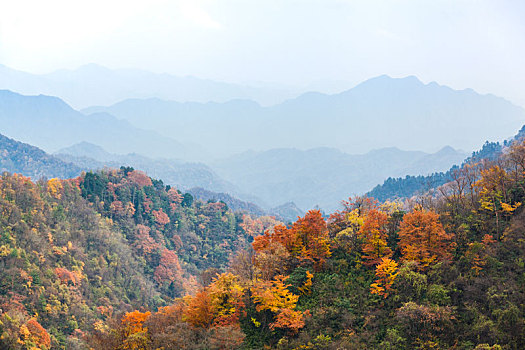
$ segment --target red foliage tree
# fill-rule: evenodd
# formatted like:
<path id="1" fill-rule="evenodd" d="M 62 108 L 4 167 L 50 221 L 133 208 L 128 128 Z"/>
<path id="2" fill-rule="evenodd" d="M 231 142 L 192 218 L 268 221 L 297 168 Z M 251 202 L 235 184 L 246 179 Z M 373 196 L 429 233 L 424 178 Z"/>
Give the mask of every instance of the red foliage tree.
<path id="1" fill-rule="evenodd" d="M 71 283 L 75 286 L 80 283 L 81 279 L 81 276 L 76 272 L 71 271 L 65 268 L 57 267 L 59 268 L 55 268 L 55 272 L 57 276 L 63 284 L 67 284 Z"/>
<path id="2" fill-rule="evenodd" d="M 268 230 L 261 236 L 256 237 L 252 245 L 257 254 L 269 248 L 272 243 L 279 243 L 284 246 L 291 256 L 303 262 L 311 262 L 316 269 L 320 268 L 331 254 L 330 249 L 328 231 L 326 223 L 319 210 L 310 210 L 303 218 L 299 218 L 290 228 L 280 225 L 275 226 L 272 231 Z"/>
<path id="3" fill-rule="evenodd" d="M 172 282 L 178 279 L 182 279 L 182 271 L 177 254 L 173 251 L 167 249 L 163 249 L 161 257 L 160 262 L 154 273 L 154 277 L 155 281 L 159 283 Z"/>
<path id="4" fill-rule="evenodd" d="M 150 178 L 143 172 L 138 170 L 131 171 L 133 172 L 128 173 L 127 177 L 129 181 L 141 187 L 150 186 L 152 186 L 152 182 Z"/>
<path id="5" fill-rule="evenodd" d="M 133 246 L 141 253 L 146 256 L 148 256 L 159 249 L 160 249 L 161 245 L 154 240 L 150 235 L 151 228 L 141 224 L 136 225 L 137 230 L 135 240 Z"/>
<path id="6" fill-rule="evenodd" d="M 158 210 L 154 210 L 153 213 L 155 220 L 155 221 L 159 226 L 163 226 L 169 223 L 170 221 L 170 220 L 167 214 L 163 212 L 163 210 L 162 208 Z"/>
<path id="7" fill-rule="evenodd" d="M 179 204 L 182 202 L 183 198 L 182 194 L 180 194 L 178 190 L 174 188 L 170 188 L 167 193 L 169 198 L 170 202 L 177 204 Z"/>
<path id="8" fill-rule="evenodd" d="M 299 259 L 313 262 L 315 267 L 318 268 L 324 264 L 326 258 L 331 254 L 330 249 L 327 225 L 319 210 L 310 210 L 303 218 L 299 218 L 292 226 L 292 231 L 297 240 L 296 246 L 300 248 Z"/>
<path id="9" fill-rule="evenodd" d="M 38 347 L 42 348 L 49 349 L 51 345 L 51 340 L 49 335 L 45 329 L 36 321 L 37 320 L 33 318 L 28 321 L 25 325 L 29 333 L 30 340 L 35 343 Z"/>

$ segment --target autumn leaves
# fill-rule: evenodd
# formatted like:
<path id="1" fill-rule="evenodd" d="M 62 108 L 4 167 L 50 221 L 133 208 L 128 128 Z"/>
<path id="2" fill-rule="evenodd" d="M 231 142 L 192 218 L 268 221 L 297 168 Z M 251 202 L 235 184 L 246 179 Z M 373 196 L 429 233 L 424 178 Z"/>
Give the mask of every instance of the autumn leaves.
<path id="1" fill-rule="evenodd" d="M 162 318 L 171 313 L 176 322 L 185 325 L 192 336 L 199 333 L 209 341 L 219 341 L 218 335 L 227 333 L 238 342 L 242 342 L 248 329 L 278 331 L 291 336 L 298 333 L 305 325 L 310 313 L 300 302 L 301 298 L 308 298 L 314 287 L 315 274 L 327 270 L 333 250 L 351 251 L 358 258 L 353 263 L 365 270 L 369 268 L 375 279 L 370 286 L 370 293 L 386 298 L 394 292 L 399 265 L 409 261 L 423 272 L 431 265 L 451 258 L 453 235 L 445 232 L 437 214 L 419 207 L 404 215 L 398 204 L 390 203 L 380 206 L 370 199 L 358 198 L 346 206 L 345 210 L 335 213 L 327 221 L 319 210 L 312 210 L 289 227 L 279 224 L 254 238 L 251 262 L 240 269 L 251 269 L 251 274 L 237 270 L 217 275 L 213 280 L 194 295 L 179 299 L 171 306 L 151 315 L 130 313 L 123 317 L 121 327 L 126 335 L 122 340 L 123 344 L 130 344 L 135 338 L 137 347 L 143 340 L 144 327 L 135 326 L 129 319 L 136 318 L 142 320 Z M 300 281 L 289 279 L 301 269 L 305 275 Z M 151 343 L 155 337 L 155 331 L 149 331 L 147 340 Z M 175 260 L 165 256 L 166 262 Z"/>
<path id="2" fill-rule="evenodd" d="M 371 293 L 386 297 L 390 294 L 397 274 L 399 262 L 411 261 L 415 262 L 420 270 L 425 270 L 429 266 L 437 262 L 450 259 L 451 255 L 453 234 L 447 234 L 439 220 L 439 215 L 432 211 L 417 207 L 409 213 L 404 214 L 399 204 L 388 202 L 379 206 L 375 201 L 367 198 L 357 198 L 353 201 L 345 202 L 345 209 L 332 215 L 329 220 L 329 225 L 332 230 L 331 235 L 335 238 L 333 242 L 335 246 L 352 252 L 357 256 L 356 263 L 369 267 L 375 268 L 375 274 L 376 279 L 370 288 Z M 393 259 L 396 255 L 398 262 Z"/>

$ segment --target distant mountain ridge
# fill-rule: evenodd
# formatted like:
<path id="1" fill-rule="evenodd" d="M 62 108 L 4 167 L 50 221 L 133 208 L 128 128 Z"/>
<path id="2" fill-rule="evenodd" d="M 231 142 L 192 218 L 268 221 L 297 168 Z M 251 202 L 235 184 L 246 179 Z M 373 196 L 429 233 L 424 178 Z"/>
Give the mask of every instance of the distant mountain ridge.
<path id="1" fill-rule="evenodd" d="M 255 204 L 238 199 L 228 194 L 214 192 L 193 186 L 205 185 L 209 188 L 219 191 L 233 191 L 234 186 L 219 178 L 212 170 L 201 164 L 173 164 L 169 166 L 169 161 L 153 160 L 137 155 L 132 154 L 124 156 L 114 155 L 107 152 L 99 146 L 84 142 L 64 149 L 59 154 L 51 155 L 36 147 L 11 139 L 0 134 L 0 174 L 4 172 L 15 173 L 30 177 L 34 181 L 44 178 L 60 178 L 65 179 L 78 177 L 83 172 L 111 167 L 118 169 L 122 166 L 136 165 L 139 170 L 148 170 L 160 176 L 159 178 L 168 184 L 175 185 L 180 189 L 185 190 L 191 188 L 188 192 L 196 197 L 205 201 L 211 200 L 218 201 L 222 200 L 234 211 L 245 211 L 256 216 L 267 215 L 266 211 Z M 105 157 L 105 161 L 98 161 L 87 156 L 92 155 L 101 159 Z M 284 216 L 285 220 L 295 220 L 295 216 L 291 218 Z M 80 156 L 70 155 L 75 152 Z"/>
<path id="2" fill-rule="evenodd" d="M 248 209 L 253 213 L 263 212 L 278 215 L 287 220 L 302 215 L 301 207 L 318 205 L 327 211 L 336 210 L 341 199 L 341 192 L 346 196 L 364 193 L 389 177 L 409 175 L 428 174 L 449 169 L 452 165 L 461 163 L 467 155 L 447 146 L 433 154 L 416 151 L 404 151 L 394 148 L 375 150 L 363 155 L 350 155 L 334 149 L 320 148 L 303 151 L 292 149 L 275 149 L 264 152 L 247 152 L 225 159 L 210 163 L 211 167 L 198 163 L 185 163 L 167 159 L 153 159 L 136 154 L 117 155 L 106 152 L 102 147 L 85 142 L 58 151 L 56 156 L 65 161 L 73 163 L 85 169 L 100 169 L 106 167 L 132 166 L 181 189 L 190 192 L 203 200 L 222 200 L 234 209 Z M 298 203 L 299 208 L 287 209 L 279 215 L 273 208 L 289 202 Z"/>
<path id="3" fill-rule="evenodd" d="M 293 202 L 285 203 L 276 207 L 265 210 L 253 203 L 240 200 L 227 193 L 219 193 L 206 190 L 202 188 L 197 187 L 188 190 L 188 193 L 192 194 L 194 197 L 203 201 L 212 201 L 214 202 L 221 201 L 227 204 L 229 208 L 235 211 L 243 211 L 257 216 L 268 215 L 274 216 L 279 220 L 286 222 L 294 222 L 298 217 L 302 216 L 306 213 L 297 207 Z"/>
<path id="4" fill-rule="evenodd" d="M 282 88 L 242 85 L 216 81 L 188 76 L 177 76 L 164 73 L 160 74 L 138 69 L 111 69 L 95 64 L 88 64 L 73 70 L 64 69 L 45 74 L 32 74 L 16 70 L 0 65 L 0 89 L 7 89 L 23 94 L 45 94 L 58 96 L 77 108 L 82 108 L 94 105 L 109 105 L 128 98 L 148 98 L 155 97 L 183 101 L 214 102 L 222 102 L 241 98 L 255 100 L 263 104 L 274 104 L 298 95 L 298 91 Z"/>
<path id="5" fill-rule="evenodd" d="M 476 149 L 487 140 L 501 139 L 517 130 L 525 118 L 525 110 L 501 98 L 491 95 L 481 95 L 470 89 L 456 90 L 434 83 L 424 84 L 415 77 L 393 78 L 383 75 L 366 81 L 346 91 L 331 95 L 312 92 L 270 107 L 264 107 L 249 101 L 235 100 L 224 103 L 184 103 L 157 99 L 128 99 L 107 107 L 100 106 L 83 109 L 85 113 L 107 112 L 129 122 L 138 127 L 149 127 L 165 135 L 174 135 L 179 133 L 178 138 L 183 143 L 197 138 L 204 147 L 220 155 L 237 153 L 243 149 L 266 150 L 276 148 L 292 148 L 307 149 L 319 147 L 334 147 L 349 153 L 363 153 L 373 149 L 395 146 L 404 149 L 422 149 L 430 153 L 446 145 L 469 151 Z M 224 137 L 233 133 L 236 137 Z"/>
<path id="6" fill-rule="evenodd" d="M 52 152 L 80 141 L 88 141 L 102 146 L 112 152 L 125 154 L 131 152 L 143 153 L 174 158 L 190 158 L 200 151 L 193 147 L 186 147 L 172 138 L 161 135 L 154 131 L 140 129 L 131 125 L 130 123 L 103 112 L 86 115 L 73 109 L 63 101 L 57 97 L 41 95 L 35 96 L 26 96 L 6 90 L 0 90 L 0 133 L 20 141 L 29 143 L 43 149 L 48 152 Z"/>

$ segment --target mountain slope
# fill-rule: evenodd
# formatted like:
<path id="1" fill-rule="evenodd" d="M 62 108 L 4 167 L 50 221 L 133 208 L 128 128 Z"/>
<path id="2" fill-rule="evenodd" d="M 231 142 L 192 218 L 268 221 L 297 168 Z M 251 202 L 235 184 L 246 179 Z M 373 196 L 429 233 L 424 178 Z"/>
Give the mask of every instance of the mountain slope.
<path id="1" fill-rule="evenodd" d="M 0 173 L 6 171 L 11 173 L 15 173 L 30 177 L 35 181 L 43 177 L 50 178 L 72 178 L 80 175 L 82 169 L 75 165 L 48 154 L 36 147 L 13 140 L 0 134 Z"/>
<path id="2" fill-rule="evenodd" d="M 129 99 L 108 107 L 89 107 L 86 112 L 104 111 L 126 120 L 139 127 L 150 127 L 165 135 L 178 135 L 182 143 L 197 138 L 207 148 L 218 154 L 234 154 L 243 149 L 264 150 L 274 148 L 297 148 L 334 147 L 350 153 L 366 152 L 371 149 L 395 146 L 404 149 L 420 149 L 431 153 L 447 144 L 457 149 L 474 150 L 487 140 L 504 138 L 520 127 L 525 117 L 525 110 L 501 98 L 491 95 L 481 95 L 471 90 L 455 90 L 435 83 L 425 84 L 414 77 L 398 78 L 381 76 L 366 81 L 349 90 L 336 94 L 307 93 L 272 107 L 263 107 L 251 102 L 238 100 L 219 104 L 183 103 L 153 99 Z"/>
<path id="3" fill-rule="evenodd" d="M 166 305 L 174 298 L 196 291 L 200 273 L 210 269 L 225 269 L 230 257 L 239 250 L 245 249 L 254 235 L 263 233 L 254 229 L 249 234 L 243 229 L 245 216 L 227 209 L 223 203 L 204 203 L 196 200 L 188 193 L 182 193 L 138 171 L 126 168 L 86 173 L 77 178 L 66 180 L 50 180 L 37 184 L 20 175 L 0 174 L 0 293 L 0 349 L 85 349 L 85 332 L 91 332 L 107 318 L 142 307 L 155 308 Z M 49 332 L 44 346 L 38 346 L 29 334 L 34 327 L 24 332 L 23 325 L 37 322 Z M 105 343 L 100 349 L 114 348 Z"/>

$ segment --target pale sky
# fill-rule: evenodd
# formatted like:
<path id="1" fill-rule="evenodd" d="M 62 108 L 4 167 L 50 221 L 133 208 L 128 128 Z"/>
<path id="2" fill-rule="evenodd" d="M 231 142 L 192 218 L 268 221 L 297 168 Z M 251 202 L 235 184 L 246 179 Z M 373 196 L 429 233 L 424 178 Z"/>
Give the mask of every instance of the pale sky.
<path id="1" fill-rule="evenodd" d="M 0 0 L 0 64 L 29 72 L 42 73 L 62 68 L 75 68 L 86 63 L 96 63 L 112 68 L 134 68 L 234 82 L 264 81 L 297 86 L 320 80 L 345 80 L 350 86 L 368 78 L 382 74 L 397 76 L 415 75 L 425 82 L 433 81 L 459 89 L 472 88 L 481 93 L 495 93 L 525 107 L 525 1 L 485 0 L 387 0 L 383 1 L 303 0 L 221 0 L 168 1 L 164 0 L 82 0 Z"/>

